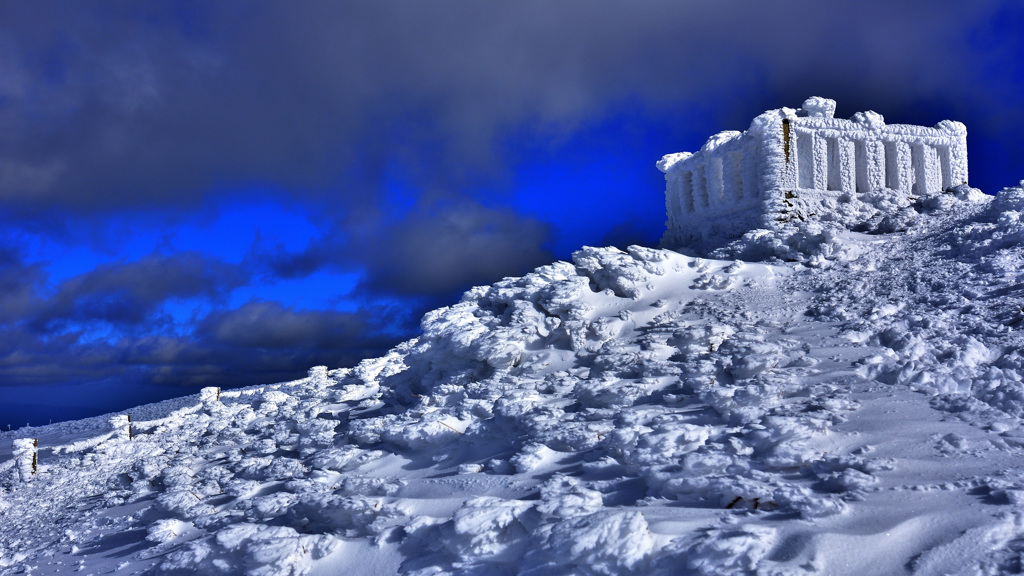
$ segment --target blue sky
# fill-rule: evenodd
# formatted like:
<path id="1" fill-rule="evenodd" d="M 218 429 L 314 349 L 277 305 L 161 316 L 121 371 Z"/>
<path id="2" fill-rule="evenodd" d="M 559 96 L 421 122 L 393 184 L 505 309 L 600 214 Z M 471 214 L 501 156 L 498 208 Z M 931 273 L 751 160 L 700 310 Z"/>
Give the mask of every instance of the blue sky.
<path id="1" fill-rule="evenodd" d="M 697 149 L 712 132 L 745 128 L 756 114 L 818 95 L 837 99 L 840 117 L 871 108 L 891 122 L 930 124 L 949 117 L 968 125 L 971 184 L 991 193 L 1024 177 L 1024 9 L 1019 2 L 857 2 L 655 1 L 640 3 L 574 0 L 561 2 L 0 2 L 0 426 L 82 417 L 191 392 L 205 385 L 236 386 L 295 379 L 313 365 L 347 366 L 416 334 L 423 311 L 455 302 L 462 290 L 568 256 L 581 245 L 656 244 L 664 226 L 663 179 L 653 164 L 665 153 Z"/>

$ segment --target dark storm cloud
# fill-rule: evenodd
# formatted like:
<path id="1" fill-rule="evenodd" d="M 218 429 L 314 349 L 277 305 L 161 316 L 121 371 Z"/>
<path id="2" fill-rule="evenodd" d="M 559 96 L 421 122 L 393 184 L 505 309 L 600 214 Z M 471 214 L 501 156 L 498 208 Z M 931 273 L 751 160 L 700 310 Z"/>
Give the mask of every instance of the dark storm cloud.
<path id="1" fill-rule="evenodd" d="M 119 363 L 121 356 L 115 348 L 102 343 L 84 343 L 80 341 L 80 333 L 71 332 L 49 335 L 43 335 L 21 326 L 8 324 L 0 327 L 0 377 L 6 386 L 30 385 L 35 384 L 97 382 L 125 374 L 131 368 Z"/>
<path id="2" fill-rule="evenodd" d="M 91 272 L 63 281 L 48 295 L 45 273 L 23 262 L 14 250 L 0 250 L 0 287 L 7 290 L 0 302 L 0 380 L 4 385 L 96 383 L 106 381 L 183 386 L 213 384 L 225 386 L 284 380 L 300 376 L 304 369 L 316 364 L 351 365 L 363 357 L 381 354 L 398 341 L 410 335 L 413 326 L 402 311 L 379 305 L 351 312 L 327 310 L 297 310 L 275 302 L 249 302 L 234 309 L 226 307 L 224 297 L 251 277 L 242 265 L 226 264 L 191 252 L 168 256 L 153 254 L 133 262 L 103 265 Z M 204 302 L 215 309 L 190 326 L 176 326 L 163 307 L 168 301 L 189 298 Z M 119 329 L 113 332 L 98 328 L 112 325 Z"/>
<path id="3" fill-rule="evenodd" d="M 57 324 L 102 321 L 113 324 L 136 325 L 152 320 L 152 315 L 168 300 L 198 297 L 213 300 L 248 282 L 249 274 L 243 267 L 214 260 L 196 252 L 184 252 L 171 255 L 152 254 L 133 262 L 104 264 L 89 272 L 62 282 L 53 295 L 47 298 L 32 323 L 46 330 Z"/>
<path id="4" fill-rule="evenodd" d="M 451 297 L 453 292 L 476 284 L 491 283 L 507 275 L 522 274 L 553 259 L 550 252 L 542 247 L 550 240 L 549 226 L 519 215 L 507 209 L 486 207 L 470 201 L 435 200 L 419 204 L 399 219 L 387 219 L 365 226 L 327 234 L 299 252 L 289 252 L 273 247 L 256 246 L 252 259 L 273 275 L 284 277 L 303 276 L 322 268 L 361 270 L 365 275 L 358 287 L 361 292 L 404 296 Z"/>
<path id="5" fill-rule="evenodd" d="M 46 280 L 46 275 L 41 265 L 26 262 L 21 251 L 12 246 L 0 246 L 0 324 L 15 321 L 23 317 L 37 307 L 38 300 L 36 294 Z"/>
<path id="6" fill-rule="evenodd" d="M 324 363 L 333 367 L 355 364 L 361 358 L 378 355 L 414 332 L 415 321 L 401 305 L 375 304 L 348 313 L 329 310 L 299 310 L 274 302 L 250 302 L 233 309 L 227 306 L 227 296 L 253 279 L 250 263 L 230 264 L 196 252 L 169 254 L 154 253 L 133 261 L 111 262 L 51 286 L 42 265 L 27 262 L 24 253 L 10 245 L 0 245 L 0 382 L 4 385 L 111 383 L 185 386 L 214 385 L 225 386 L 294 379 L 310 366 Z M 211 311 L 189 323 L 169 315 L 166 304 L 186 299 Z"/>
<path id="7" fill-rule="evenodd" d="M 83 340 L 77 331 L 46 336 L 19 326 L 0 326 L 0 377 L 4 385 L 96 383 L 118 381 L 121 385 L 152 384 L 167 386 L 238 385 L 282 381 L 301 377 L 307 367 L 324 364 L 334 367 L 352 365 L 362 358 L 380 355 L 404 336 L 386 331 L 390 316 L 386 309 L 370 309 L 349 313 L 295 310 L 275 303 L 253 302 L 234 310 L 223 310 L 209 316 L 193 334 L 185 336 L 171 334 L 123 335 L 114 339 L 93 341 Z"/>
<path id="8" fill-rule="evenodd" d="M 207 317 L 200 326 L 199 333 L 208 339 L 228 345 L 255 348 L 318 348 L 331 347 L 333 342 L 352 342 L 370 328 L 366 318 L 361 315 L 335 312 L 293 311 L 275 302 L 249 302 L 236 310 L 216 312 Z"/>
<path id="9" fill-rule="evenodd" d="M 441 203 L 419 208 L 402 220 L 385 228 L 382 242 L 371 238 L 359 251 L 367 276 L 361 288 L 371 291 L 381 291 L 409 295 L 421 294 L 443 296 L 454 290 L 476 284 L 491 283 L 506 275 L 522 274 L 535 267 L 551 261 L 551 254 L 541 247 L 550 233 L 546 225 L 521 217 L 509 210 L 492 209 L 466 202 L 452 205 Z"/>
<path id="10" fill-rule="evenodd" d="M 236 309 L 215 311 L 202 321 L 191 338 L 156 336 L 123 341 L 117 347 L 124 355 L 123 363 L 145 369 L 138 375 L 142 382 L 161 385 L 184 386 L 212 385 L 225 386 L 281 381 L 301 377 L 306 369 L 314 365 L 349 366 L 363 358 L 380 355 L 403 337 L 387 331 L 392 315 L 384 308 L 370 308 L 353 312 L 297 310 L 274 302 L 250 302 Z"/>
<path id="11" fill-rule="evenodd" d="M 450 181 L 502 166 L 495 139 L 524 127 L 558 135 L 628 97 L 669 108 L 715 101 L 732 107 L 721 112 L 728 121 L 745 122 L 767 104 L 742 97 L 752 91 L 769 94 L 770 105 L 796 105 L 810 92 L 838 97 L 850 111 L 871 106 L 893 114 L 939 99 L 984 121 L 994 113 L 977 111 L 1000 97 L 971 89 L 978 75 L 1020 51 L 1020 36 L 992 27 L 1002 15 L 997 2 L 669 2 L 632 3 L 596 1 L 539 2 L 9 3 L 0 8 L 0 198 L 29 211 L 60 205 L 80 210 L 189 202 L 224 181 L 273 180 L 296 188 L 325 190 L 346 181 L 348 192 L 322 196 L 330 202 L 362 203 L 386 166 L 399 161 L 423 184 Z M 979 62 L 978 45 L 996 60 Z"/>

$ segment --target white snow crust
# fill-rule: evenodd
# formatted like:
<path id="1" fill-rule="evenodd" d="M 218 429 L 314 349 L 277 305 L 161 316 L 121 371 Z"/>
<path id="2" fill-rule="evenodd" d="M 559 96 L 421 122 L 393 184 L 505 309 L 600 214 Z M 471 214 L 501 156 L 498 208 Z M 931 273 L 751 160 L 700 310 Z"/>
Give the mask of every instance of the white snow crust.
<path id="1" fill-rule="evenodd" d="M 1024 569 L 1024 308 L 1024 183 L 992 198 L 966 187 L 902 202 L 897 219 L 852 231 L 841 222 L 825 220 L 751 232 L 707 259 L 651 248 L 583 248 L 572 259 L 467 292 L 459 303 L 425 315 L 422 335 L 351 369 L 312 368 L 307 379 L 234 391 L 206 391 L 114 415 L 0 433 L 0 574 L 328 574 L 719 575 L 1008 574 Z"/>

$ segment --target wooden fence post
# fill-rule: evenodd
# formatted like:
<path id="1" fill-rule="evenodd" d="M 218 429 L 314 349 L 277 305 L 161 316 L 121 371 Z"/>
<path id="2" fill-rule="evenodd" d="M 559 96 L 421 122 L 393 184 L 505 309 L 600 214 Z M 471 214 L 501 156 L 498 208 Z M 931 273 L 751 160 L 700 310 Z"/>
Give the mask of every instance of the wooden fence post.
<path id="1" fill-rule="evenodd" d="M 13 455 L 15 458 L 20 478 L 24 482 L 29 482 L 38 470 L 38 439 L 25 438 L 13 440 Z"/>
<path id="2" fill-rule="evenodd" d="M 206 387 L 200 390 L 200 400 L 204 405 L 219 401 L 220 393 L 220 387 Z"/>
<path id="3" fill-rule="evenodd" d="M 123 440 L 132 440 L 131 420 L 129 415 L 118 415 L 110 418 L 109 422 L 114 432 L 114 436 L 122 439 Z"/>
<path id="4" fill-rule="evenodd" d="M 311 386 L 322 389 L 327 387 L 328 383 L 328 368 L 325 366 L 314 366 L 308 370 L 308 375 Z"/>

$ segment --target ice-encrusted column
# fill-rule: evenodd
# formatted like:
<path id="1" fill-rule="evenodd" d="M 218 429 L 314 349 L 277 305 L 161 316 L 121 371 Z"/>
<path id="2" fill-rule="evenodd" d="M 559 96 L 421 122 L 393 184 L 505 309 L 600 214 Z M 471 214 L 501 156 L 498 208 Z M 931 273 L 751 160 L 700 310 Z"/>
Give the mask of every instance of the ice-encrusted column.
<path id="1" fill-rule="evenodd" d="M 666 211 L 669 222 L 675 222 L 679 220 L 683 217 L 683 212 L 681 200 L 681 194 L 679 178 L 677 177 L 671 179 L 667 187 L 666 198 Z"/>
<path id="2" fill-rule="evenodd" d="M 926 173 L 927 177 L 926 184 L 928 192 L 935 192 L 943 190 L 940 166 L 936 147 L 933 145 L 925 145 L 925 152 Z"/>
<path id="3" fill-rule="evenodd" d="M 866 143 L 866 149 L 868 157 L 868 184 L 870 190 L 879 190 L 885 187 L 885 150 L 883 144 L 880 140 L 874 139 Z"/>
<path id="4" fill-rule="evenodd" d="M 915 177 L 912 156 L 912 152 L 910 144 L 902 140 L 898 140 L 893 142 L 892 146 L 894 153 L 897 180 L 895 189 L 905 194 L 910 194 L 913 186 Z"/>
<path id="5" fill-rule="evenodd" d="M 706 165 L 707 193 L 709 200 L 709 205 L 717 208 L 721 206 L 725 197 L 725 188 L 723 159 L 717 155 L 709 158 Z"/>
<path id="6" fill-rule="evenodd" d="M 825 138 L 826 144 L 827 183 L 824 189 L 832 191 L 840 191 L 843 189 L 842 166 L 842 154 L 840 148 L 838 136 L 829 136 Z"/>
<path id="7" fill-rule="evenodd" d="M 812 141 L 812 146 L 814 154 L 813 161 L 815 166 L 814 171 L 813 188 L 820 190 L 826 190 L 828 185 L 829 151 L 829 143 L 826 138 L 815 135 Z"/>
<path id="8" fill-rule="evenodd" d="M 936 149 L 939 171 L 941 179 L 941 188 L 944 190 L 954 185 L 952 177 L 951 168 L 950 147 L 947 145 L 939 145 Z"/>
<path id="9" fill-rule="evenodd" d="M 967 145 L 966 140 L 967 134 L 966 127 L 962 123 L 949 120 L 944 120 L 936 124 L 936 128 L 946 134 L 949 153 L 949 185 L 954 186 L 968 183 Z"/>
<path id="10" fill-rule="evenodd" d="M 857 192 L 866 192 L 880 189 L 885 187 L 884 174 L 884 168 L 885 154 L 884 147 L 880 141 L 868 135 L 863 135 L 854 140 L 855 152 L 855 183 Z"/>
<path id="11" fill-rule="evenodd" d="M 855 149 L 854 141 L 847 137 L 839 137 L 837 141 L 839 152 L 840 166 L 840 190 L 851 193 L 856 191 Z"/>
<path id="12" fill-rule="evenodd" d="M 911 143 L 911 154 L 913 181 L 911 192 L 916 195 L 921 195 L 929 191 L 929 182 L 930 178 L 929 169 L 929 153 L 930 147 L 919 141 Z"/>
<path id="13" fill-rule="evenodd" d="M 684 152 L 665 155 L 657 164 L 658 169 L 665 173 L 666 183 L 666 204 L 667 226 L 669 230 L 678 229 L 688 219 L 695 209 L 693 195 L 693 175 L 691 169 L 683 166 L 684 162 L 691 157 L 691 153 Z"/>

